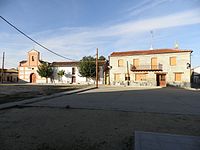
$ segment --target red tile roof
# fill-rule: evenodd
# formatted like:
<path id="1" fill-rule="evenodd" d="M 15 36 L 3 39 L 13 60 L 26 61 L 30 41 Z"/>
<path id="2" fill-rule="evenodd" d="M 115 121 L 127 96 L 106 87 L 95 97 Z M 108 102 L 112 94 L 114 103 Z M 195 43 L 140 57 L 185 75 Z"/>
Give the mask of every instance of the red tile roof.
<path id="1" fill-rule="evenodd" d="M 70 66 L 78 66 L 79 62 L 80 61 L 69 61 L 67 62 L 53 62 L 51 65 L 55 67 L 59 67 Z M 104 65 L 105 63 L 105 61 L 104 60 L 100 60 L 98 61 L 100 66 Z"/>
<path id="2" fill-rule="evenodd" d="M 18 73 L 18 70 L 14 69 L 3 69 L 3 72 L 6 73 Z M 2 71 L 1 67 L 0 70 L 1 71 Z"/>
<path id="3" fill-rule="evenodd" d="M 22 61 L 19 62 L 21 63 L 26 63 L 28 61 L 24 60 Z"/>
<path id="4" fill-rule="evenodd" d="M 119 52 L 115 52 L 111 53 L 110 57 L 111 55 L 111 57 L 118 56 L 127 56 L 138 55 L 142 55 L 157 54 L 172 53 L 176 53 L 187 52 L 191 52 L 192 54 L 192 50 L 188 50 L 172 49 L 156 49 L 152 50 L 143 50 L 131 51 Z"/>
<path id="5" fill-rule="evenodd" d="M 75 66 L 79 64 L 79 61 L 72 61 L 70 62 L 51 62 L 53 63 L 50 65 L 54 66 L 59 67 L 70 66 L 68 65 L 72 66 L 70 65 Z"/>

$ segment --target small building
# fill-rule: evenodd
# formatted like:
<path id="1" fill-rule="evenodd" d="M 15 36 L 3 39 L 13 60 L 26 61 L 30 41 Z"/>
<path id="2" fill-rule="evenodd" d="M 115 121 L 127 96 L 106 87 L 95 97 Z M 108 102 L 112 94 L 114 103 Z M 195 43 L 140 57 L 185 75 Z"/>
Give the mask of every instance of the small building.
<path id="1" fill-rule="evenodd" d="M 54 62 L 51 64 L 53 68 L 54 72 L 53 77 L 54 78 L 53 81 L 55 83 L 60 83 L 77 84 L 86 84 L 90 83 L 91 84 L 95 83 L 95 79 L 87 79 L 86 77 L 82 77 L 79 72 L 79 61 L 72 61 L 70 62 Z M 99 61 L 99 74 L 98 72 L 99 79 L 98 83 L 101 84 L 105 83 L 104 82 L 104 74 L 103 69 L 105 62 L 106 61 Z M 57 73 L 62 70 L 65 72 L 63 76 L 61 77 L 59 77 Z"/>
<path id="2" fill-rule="evenodd" d="M 2 69 L 4 70 L 0 69 L 0 82 L 7 83 L 14 83 L 18 82 L 18 70 L 13 68 L 11 69 Z"/>
<path id="3" fill-rule="evenodd" d="M 198 85 L 200 86 L 200 66 L 193 68 L 192 71 L 192 82 L 193 84 Z"/>
<path id="4" fill-rule="evenodd" d="M 117 52 L 113 52 L 110 56 L 110 83 L 113 85 L 121 85 L 142 86 L 164 86 L 168 85 L 184 87 L 189 87 L 191 78 L 191 56 L 192 50 L 168 49 L 156 49 L 152 50 L 139 50 L 135 51 Z"/>

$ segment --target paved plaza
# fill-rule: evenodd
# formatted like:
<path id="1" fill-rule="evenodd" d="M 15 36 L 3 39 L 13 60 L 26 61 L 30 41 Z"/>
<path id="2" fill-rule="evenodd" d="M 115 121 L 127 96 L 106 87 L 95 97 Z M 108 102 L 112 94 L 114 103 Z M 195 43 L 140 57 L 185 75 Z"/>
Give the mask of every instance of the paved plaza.
<path id="1" fill-rule="evenodd" d="M 153 143 L 148 140 L 145 142 L 147 136 L 143 135 L 138 141 L 137 131 L 148 132 L 157 134 L 161 133 L 181 136 L 183 135 L 189 137 L 187 144 L 194 148 L 198 148 L 198 140 L 192 139 L 199 139 L 200 133 L 200 92 L 175 88 L 143 87 L 114 87 L 108 86 L 77 93 L 65 93 L 35 100 L 27 100 L 20 102 L 12 107 L 0 110 L 0 145 L 2 150 L 19 150 L 23 149 L 36 150 L 59 150 L 68 149 L 73 150 L 138 150 L 137 147 L 134 149 L 134 146 L 140 145 L 139 150 L 145 150 L 155 149 L 154 146 L 158 146 L 157 142 L 166 142 L 157 136 L 151 135 Z M 179 147 L 182 140 L 178 143 L 171 142 Z M 193 136 L 198 138 L 189 138 Z"/>
<path id="2" fill-rule="evenodd" d="M 123 111 L 144 112 L 175 114 L 187 114 L 200 115 L 200 91 L 192 91 L 183 89 L 173 88 L 161 88 L 157 87 L 153 88 L 119 87 L 101 87 L 98 89 L 91 90 L 84 92 L 80 93 L 71 95 L 66 95 L 48 100 L 30 104 L 27 106 L 39 106 L 54 107 L 58 107 L 62 108 L 70 106 L 71 108 L 92 109 L 115 110 Z"/>

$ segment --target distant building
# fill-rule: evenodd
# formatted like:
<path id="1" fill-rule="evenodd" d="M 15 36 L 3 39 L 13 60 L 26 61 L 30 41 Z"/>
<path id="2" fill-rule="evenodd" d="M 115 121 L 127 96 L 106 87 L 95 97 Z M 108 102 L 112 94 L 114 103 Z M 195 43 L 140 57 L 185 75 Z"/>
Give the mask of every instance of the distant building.
<path id="1" fill-rule="evenodd" d="M 191 68 L 190 70 L 191 62 L 191 56 L 192 50 L 166 49 L 156 49 L 154 50 L 131 51 L 121 52 L 113 52 L 110 56 L 110 83 L 113 85 L 121 85 L 144 86 L 162 86 L 171 85 L 175 86 L 186 87 L 190 86 L 191 74 Z"/>
<path id="2" fill-rule="evenodd" d="M 32 50 L 28 52 L 27 60 L 24 60 L 19 63 L 18 70 L 18 74 L 19 82 L 37 83 L 46 83 L 46 82 L 45 78 L 41 78 L 37 72 L 38 68 L 38 66 L 44 61 L 40 60 L 40 52 L 39 52 L 35 50 Z"/>
<path id="3" fill-rule="evenodd" d="M 81 76 L 79 73 L 78 67 L 79 61 L 73 61 L 69 62 L 55 62 L 51 63 L 51 67 L 53 68 L 53 74 L 50 80 L 50 77 L 48 80 L 49 83 L 58 83 L 77 84 L 84 84 L 93 83 L 96 81 L 91 79 L 85 79 L 87 78 Z M 44 61 L 40 60 L 40 54 L 39 52 L 35 50 L 32 50 L 28 52 L 28 55 L 27 60 L 21 61 L 19 64 L 18 68 L 19 72 L 18 74 L 19 80 L 20 82 L 39 83 L 46 83 L 46 79 L 45 78 L 41 78 L 37 72 L 38 68 L 38 66 Z M 104 82 L 104 67 L 105 61 L 99 61 L 99 84 L 103 84 Z M 62 70 L 66 71 L 62 77 L 58 76 L 58 72 Z"/>
<path id="4" fill-rule="evenodd" d="M 1 82 L 6 83 L 14 83 L 18 82 L 18 70 L 11 68 L 13 69 L 2 69 L 4 70 L 0 69 L 0 84 Z"/>
<path id="5" fill-rule="evenodd" d="M 195 85 L 196 84 L 200 86 L 200 66 L 193 68 L 192 71 L 192 81 Z"/>

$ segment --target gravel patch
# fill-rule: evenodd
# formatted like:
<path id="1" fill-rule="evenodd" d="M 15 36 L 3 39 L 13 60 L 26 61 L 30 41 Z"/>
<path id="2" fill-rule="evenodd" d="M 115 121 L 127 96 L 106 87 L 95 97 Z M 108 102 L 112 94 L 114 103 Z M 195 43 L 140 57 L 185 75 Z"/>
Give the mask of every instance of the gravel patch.
<path id="1" fill-rule="evenodd" d="M 119 111 L 90 110 L 84 109 L 66 109 L 39 107 L 33 107 L 25 108 L 18 108 L 0 111 L 0 145 L 2 150 L 19 150 L 23 149 L 36 150 L 62 150 L 64 149 L 75 150 L 131 150 L 134 146 L 134 132 L 137 131 L 158 132 L 176 134 L 200 136 L 200 116 L 182 115 L 176 115 L 152 113 L 123 112 Z"/>

